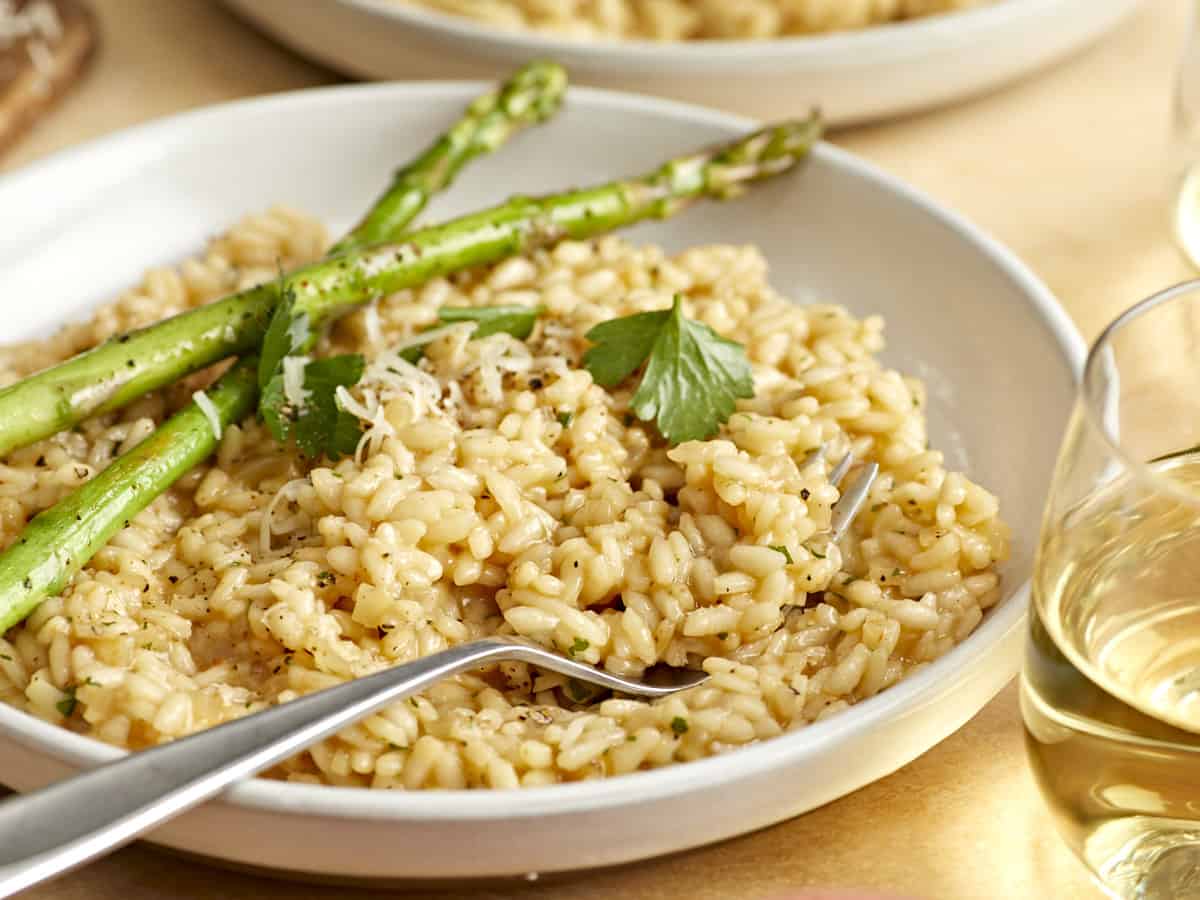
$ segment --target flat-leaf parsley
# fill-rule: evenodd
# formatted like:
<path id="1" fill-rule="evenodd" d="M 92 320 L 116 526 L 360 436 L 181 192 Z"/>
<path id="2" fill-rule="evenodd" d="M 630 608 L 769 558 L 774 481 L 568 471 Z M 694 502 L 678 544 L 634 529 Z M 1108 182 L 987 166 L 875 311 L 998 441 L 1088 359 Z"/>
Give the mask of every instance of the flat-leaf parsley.
<path id="1" fill-rule="evenodd" d="M 617 386 L 645 363 L 643 374 L 630 404 L 635 415 L 643 421 L 655 421 L 660 433 L 672 444 L 712 437 L 734 412 L 736 399 L 753 397 L 753 375 L 742 345 L 719 336 L 708 326 L 684 317 L 682 297 L 677 294 L 671 309 L 631 315 L 595 326 L 585 336 L 595 344 L 585 354 L 583 363 L 597 383 L 609 388 Z"/>
<path id="2" fill-rule="evenodd" d="M 353 453 L 362 434 L 362 428 L 356 417 L 342 409 L 336 398 L 337 387 L 352 387 L 362 377 L 364 362 L 362 355 L 349 354 L 313 360 L 298 354 L 311 340 L 309 318 L 306 312 L 296 309 L 294 294 L 285 293 L 273 315 L 264 339 L 258 374 L 261 395 L 259 407 L 264 422 L 275 439 L 283 443 L 292 438 L 305 455 L 311 458 L 324 454 L 333 459 Z M 302 373 L 290 389 L 288 374 L 294 367 Z"/>

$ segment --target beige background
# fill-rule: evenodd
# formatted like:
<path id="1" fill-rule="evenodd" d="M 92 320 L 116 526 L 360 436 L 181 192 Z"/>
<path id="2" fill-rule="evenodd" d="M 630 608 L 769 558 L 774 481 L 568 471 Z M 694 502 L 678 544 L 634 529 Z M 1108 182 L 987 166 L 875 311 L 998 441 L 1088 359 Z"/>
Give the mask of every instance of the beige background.
<path id="1" fill-rule="evenodd" d="M 1148 0 L 1140 13 L 1107 41 L 1047 73 L 968 104 L 894 123 L 843 132 L 834 139 L 957 208 L 1012 247 L 1045 279 L 1090 338 L 1116 312 L 1154 290 L 1192 274 L 1170 242 L 1166 203 L 1180 159 L 1168 145 L 1171 79 L 1186 27 L 1186 0 Z M 1057 841 L 1024 764 L 1016 692 L 1010 686 L 961 731 L 892 777 L 790 823 L 712 848 L 570 881 L 484 889 L 472 895 L 486 898 L 655 900 L 659 898 L 769 898 L 810 885 L 882 888 L 930 900 L 1099 897 L 1080 867 Z M 1 171 L 112 130 L 175 111 L 246 95 L 306 87 L 336 80 L 269 43 L 206 0 L 96 0 L 104 25 L 103 51 L 87 83 L 0 163 Z M 136 846 L 29 894 L 37 900 L 138 900 L 145 898 L 328 898 L 372 895 L 228 874 Z"/>

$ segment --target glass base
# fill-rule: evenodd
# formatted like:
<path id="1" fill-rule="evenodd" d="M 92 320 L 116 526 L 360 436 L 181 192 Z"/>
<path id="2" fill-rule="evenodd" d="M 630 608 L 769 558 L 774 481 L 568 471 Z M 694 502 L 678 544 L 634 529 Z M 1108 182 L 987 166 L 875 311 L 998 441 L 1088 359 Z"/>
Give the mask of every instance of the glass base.
<path id="1" fill-rule="evenodd" d="M 1114 820 L 1101 826 L 1091 834 L 1081 851 L 1085 861 L 1106 891 L 1119 900 L 1200 900 L 1200 827 L 1197 822 L 1140 816 Z"/>

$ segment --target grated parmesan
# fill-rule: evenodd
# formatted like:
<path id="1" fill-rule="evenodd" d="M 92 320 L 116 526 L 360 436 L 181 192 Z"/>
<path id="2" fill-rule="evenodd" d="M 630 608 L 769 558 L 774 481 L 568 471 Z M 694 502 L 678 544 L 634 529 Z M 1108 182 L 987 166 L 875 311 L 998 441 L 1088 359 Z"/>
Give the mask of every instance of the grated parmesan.
<path id="1" fill-rule="evenodd" d="M 271 551 L 271 539 L 273 532 L 273 519 L 279 504 L 284 500 L 293 500 L 296 489 L 308 484 L 307 479 L 294 479 L 281 486 L 269 503 L 261 518 L 259 527 L 260 549 L 263 556 L 269 555 Z"/>
<path id="2" fill-rule="evenodd" d="M 363 320 L 367 341 L 372 347 L 381 345 L 383 341 L 383 336 L 380 317 L 377 306 L 378 297 L 364 309 Z"/>
<path id="3" fill-rule="evenodd" d="M 211 400 L 203 390 L 197 390 L 192 395 L 192 399 L 208 421 L 216 441 L 220 441 L 222 434 L 222 427 L 218 410 Z"/>
<path id="4" fill-rule="evenodd" d="M 448 324 L 415 334 L 409 338 L 401 340 L 391 348 L 393 353 L 397 354 L 404 350 L 419 346 L 425 346 L 433 341 L 445 336 L 462 332 L 468 337 L 479 325 L 475 322 L 461 322 Z"/>
<path id="5" fill-rule="evenodd" d="M 306 405 L 310 392 L 304 387 L 305 369 L 309 361 L 309 357 L 303 356 L 285 356 L 282 361 L 283 377 L 283 390 L 285 399 L 297 415 L 302 413 Z"/>

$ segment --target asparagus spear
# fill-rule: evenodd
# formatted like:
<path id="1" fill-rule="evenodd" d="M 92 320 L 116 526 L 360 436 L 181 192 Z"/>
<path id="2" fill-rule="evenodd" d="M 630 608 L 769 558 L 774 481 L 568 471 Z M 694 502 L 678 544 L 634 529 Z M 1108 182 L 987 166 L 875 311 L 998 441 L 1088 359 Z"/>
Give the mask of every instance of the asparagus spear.
<path id="1" fill-rule="evenodd" d="M 61 592 L 69 578 L 155 497 L 211 454 L 218 443 L 211 420 L 195 401 L 161 425 L 154 433 L 54 506 L 33 518 L 16 541 L 0 555 L 0 634 L 30 614 L 44 598 Z M 243 359 L 206 392 L 222 429 L 252 413 L 257 394 L 256 357 Z"/>
<path id="2" fill-rule="evenodd" d="M 120 408 L 142 395 L 229 356 L 256 349 L 279 297 L 279 282 L 271 282 L 125 335 L 0 390 L 0 456 L 70 427 L 88 416 Z M 514 132 L 547 119 L 560 106 L 566 87 L 566 72 L 555 63 L 533 62 L 519 70 L 496 91 L 476 100 L 457 123 L 411 163 L 398 171 L 387 191 L 351 233 L 330 252 L 339 252 L 398 238 L 432 195 L 447 186 L 468 160 L 499 148 Z"/>
<path id="3" fill-rule="evenodd" d="M 298 271 L 284 279 L 284 290 L 296 295 L 296 311 L 306 313 L 312 327 L 372 298 L 468 267 L 494 261 L 566 238 L 586 238 L 649 218 L 666 218 L 698 198 L 734 194 L 743 184 L 785 171 L 804 158 L 821 131 L 815 118 L 768 127 L 725 146 L 674 159 L 644 176 L 544 198 L 516 197 L 497 207 L 414 232 L 401 243 L 357 249 Z M 271 289 L 259 289 L 222 300 L 126 335 L 0 391 L 0 454 L 68 427 L 91 413 L 117 408 L 136 397 L 226 357 L 254 349 L 261 340 L 279 294 Z"/>
<path id="4" fill-rule="evenodd" d="M 547 62 L 533 62 L 521 68 L 497 91 L 478 98 L 468 109 L 465 115 L 418 158 L 397 172 L 388 190 L 352 231 L 329 251 L 330 256 L 393 239 L 423 208 L 431 195 L 445 188 L 467 161 L 499 149 L 513 134 L 528 125 L 544 121 L 552 116 L 560 106 L 568 78 L 560 65 Z"/>
<path id="5" fill-rule="evenodd" d="M 248 356 L 223 375 L 205 394 L 212 407 L 207 411 L 194 401 L 157 428 L 155 432 L 56 505 L 33 518 L 16 542 L 0 554 L 0 634 L 27 616 L 43 598 L 60 592 L 69 580 L 119 529 L 182 476 L 216 450 L 218 432 L 253 412 L 258 395 L 257 356 Z M 522 69 L 496 93 L 477 100 L 449 133 L 398 173 L 367 216 L 340 243 L 347 246 L 400 236 L 434 193 L 448 185 L 467 159 L 498 148 L 515 130 L 551 115 L 560 103 L 565 85 L 564 71 L 554 64 L 536 63 Z M 159 361 L 179 376 L 196 368 L 170 352 L 177 340 L 212 341 L 226 338 L 218 315 L 198 334 L 171 327 L 158 333 L 166 343 Z M 277 284 L 245 292 L 255 302 L 266 300 L 264 319 L 275 300 Z M 17 391 L 15 401 L 9 398 L 10 391 L 0 392 L 0 410 L 15 402 L 34 402 Z M 5 446 L 0 436 L 0 453 L 53 433 L 53 429 Z M 68 426 L 88 413 L 81 407 L 56 414 L 69 416 Z M 96 406 L 92 411 L 117 407 L 137 394 Z M 124 348 L 134 342 L 118 340 L 98 349 Z M 242 339 L 237 350 L 252 349 L 254 340 Z M 182 316 L 162 324 L 177 325 Z"/>
<path id="6" fill-rule="evenodd" d="M 404 242 L 351 252 L 304 269 L 285 279 L 285 290 L 292 291 L 314 319 L 325 318 L 381 293 L 388 293 L 466 266 L 498 260 L 566 237 L 583 238 L 647 218 L 672 216 L 693 200 L 706 196 L 726 196 L 748 182 L 786 171 L 806 155 L 819 131 L 817 121 L 772 126 L 723 147 L 671 160 L 648 176 L 541 199 L 517 197 L 500 207 L 410 234 Z M 45 597 L 59 589 L 126 520 L 170 486 L 194 459 L 180 451 L 180 465 L 175 465 L 174 441 L 160 441 L 157 432 L 127 456 L 149 443 L 158 454 L 150 458 L 140 455 L 124 466 L 124 456 L 83 488 L 31 521 L 16 543 L 0 555 L 0 633 L 22 619 Z M 256 379 L 246 377 L 248 362 L 241 363 L 217 384 L 222 393 L 223 424 L 245 414 L 257 393 Z M 193 441 L 205 434 L 202 460 L 216 445 L 208 419 L 198 420 L 190 407 L 158 429 L 185 430 Z M 91 513 L 83 520 L 74 519 L 85 506 Z M 174 423 L 186 414 L 190 417 L 179 427 Z"/>

